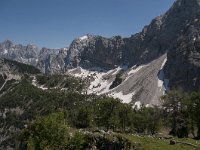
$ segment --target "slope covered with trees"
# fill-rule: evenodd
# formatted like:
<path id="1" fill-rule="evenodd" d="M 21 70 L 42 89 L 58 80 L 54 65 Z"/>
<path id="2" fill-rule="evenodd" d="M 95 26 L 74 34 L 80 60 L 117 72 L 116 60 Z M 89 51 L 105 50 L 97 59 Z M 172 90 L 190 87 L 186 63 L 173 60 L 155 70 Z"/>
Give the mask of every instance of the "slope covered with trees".
<path id="1" fill-rule="evenodd" d="M 134 107 L 130 104 L 125 104 L 121 101 L 104 95 L 100 96 L 94 95 L 87 95 L 85 91 L 85 82 L 74 77 L 58 75 L 42 75 L 37 69 L 12 61 L 4 60 L 1 67 L 2 71 L 1 80 L 4 85 L 5 79 L 9 78 L 0 97 L 0 149 L 21 149 L 19 150 L 30 149 L 83 149 L 90 148 L 103 149 L 116 148 L 121 149 L 146 148 L 145 143 L 138 142 L 136 136 L 139 140 L 144 134 L 155 138 L 160 138 L 159 132 L 165 133 L 160 139 L 173 138 L 169 135 L 180 138 L 190 138 L 200 139 L 200 120 L 199 115 L 200 97 L 200 93 L 194 93 L 190 95 L 177 91 L 172 91 L 162 97 L 163 103 L 163 107 L 152 107 L 148 108 L 143 106 L 140 108 Z M 14 80 L 12 86 L 9 86 L 11 82 L 11 76 Z M 37 84 L 33 84 L 33 78 L 35 78 Z M 198 142 L 192 147 L 199 147 Z M 164 141 L 167 148 L 166 140 L 162 140 L 160 144 Z M 47 87 L 45 91 L 41 86 Z M 8 74 L 13 75 L 8 77 Z M 173 147 L 178 148 L 178 145 Z M 155 145 L 151 145 L 153 148 Z"/>
<path id="2" fill-rule="evenodd" d="M 129 143 L 135 144 L 126 136 L 125 140 L 123 135 L 140 134 L 155 135 L 164 129 L 168 129 L 170 135 L 181 138 L 187 138 L 191 134 L 197 139 L 199 139 L 199 107 L 200 93 L 195 93 L 190 96 L 186 96 L 180 92 L 174 91 L 163 97 L 163 108 L 156 107 L 152 108 L 141 107 L 140 109 L 134 108 L 128 104 L 123 104 L 120 100 L 104 96 L 86 95 L 76 92 L 56 90 L 47 90 L 45 91 L 34 86 L 31 83 L 28 79 L 23 79 L 14 89 L 1 97 L 0 98 L 0 109 L 2 114 L 0 128 L 1 126 L 1 137 L 7 137 L 2 141 L 1 146 L 2 147 L 10 145 L 11 147 L 20 149 L 22 147 L 38 146 L 43 150 L 45 145 L 49 150 L 56 145 L 57 149 L 62 149 L 61 145 L 66 146 L 70 146 L 79 144 L 83 146 L 83 150 L 91 142 L 93 146 L 97 146 L 92 142 L 95 135 L 102 136 L 100 135 L 109 134 L 123 139 L 122 146 L 124 146 Z M 112 145 L 119 144 L 119 139 L 116 140 L 118 141 L 114 144 L 110 141 L 107 145 Z M 100 139 L 104 142 L 110 138 L 106 136 L 106 139 Z M 79 135 L 74 134 L 77 131 L 81 131 Z M 38 143 L 37 139 L 40 141 L 44 140 L 43 143 Z M 72 132 L 73 136 L 69 136 Z M 123 133 L 118 135 L 117 133 Z M 36 138 L 42 138 L 40 140 Z M 65 140 L 66 137 L 69 140 Z M 51 123 L 56 123 L 55 125 Z"/>

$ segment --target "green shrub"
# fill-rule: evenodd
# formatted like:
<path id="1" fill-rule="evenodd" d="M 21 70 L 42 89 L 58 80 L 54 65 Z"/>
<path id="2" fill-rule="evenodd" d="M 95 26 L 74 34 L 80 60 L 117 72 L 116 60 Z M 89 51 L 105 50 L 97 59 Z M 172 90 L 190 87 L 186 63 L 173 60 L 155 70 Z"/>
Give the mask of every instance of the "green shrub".
<path id="1" fill-rule="evenodd" d="M 123 80 L 121 71 L 120 73 L 117 74 L 115 79 L 109 89 L 112 89 L 116 87 L 121 84 Z"/>

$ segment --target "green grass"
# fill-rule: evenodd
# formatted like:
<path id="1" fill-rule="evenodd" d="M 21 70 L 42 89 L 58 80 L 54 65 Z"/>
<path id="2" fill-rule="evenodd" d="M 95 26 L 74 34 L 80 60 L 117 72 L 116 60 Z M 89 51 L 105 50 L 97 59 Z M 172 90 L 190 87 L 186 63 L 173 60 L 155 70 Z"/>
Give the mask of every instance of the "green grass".
<path id="1" fill-rule="evenodd" d="M 111 142 L 112 141 L 114 137 L 118 135 L 123 137 L 127 139 L 134 145 L 135 145 L 135 149 L 133 150 L 200 150 L 200 141 L 191 139 L 189 138 L 180 139 L 176 138 L 173 138 L 173 140 L 183 142 L 190 143 L 194 145 L 198 146 L 198 148 L 194 148 L 194 147 L 181 144 L 178 143 L 174 145 L 170 145 L 170 139 L 160 139 L 157 137 L 141 136 L 137 136 L 135 135 L 125 134 L 114 133 L 110 135 L 104 135 L 108 140 L 109 138 Z M 77 130 L 78 129 L 73 128 L 69 128 L 70 133 L 74 134 Z M 100 133 L 93 133 L 92 135 L 97 137 L 101 135 Z"/>
<path id="2" fill-rule="evenodd" d="M 165 140 L 165 139 L 154 138 L 146 136 L 138 136 L 140 137 L 133 135 L 122 135 L 128 138 L 131 142 L 140 144 L 142 148 L 139 149 L 146 150 L 197 150 L 197 149 L 199 150 L 200 148 L 200 141 L 198 141 L 191 139 L 174 139 L 177 141 L 185 142 L 195 144 L 193 145 L 199 146 L 199 148 L 194 148 L 194 147 L 181 144 L 169 145 L 170 141 L 169 139 Z"/>

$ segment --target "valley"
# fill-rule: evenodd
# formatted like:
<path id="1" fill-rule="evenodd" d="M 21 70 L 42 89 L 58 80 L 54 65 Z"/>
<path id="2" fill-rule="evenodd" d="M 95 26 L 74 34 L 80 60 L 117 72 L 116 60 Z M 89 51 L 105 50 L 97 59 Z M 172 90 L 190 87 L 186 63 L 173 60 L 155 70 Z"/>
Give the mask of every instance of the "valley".
<path id="1" fill-rule="evenodd" d="M 170 150 L 187 150 L 200 149 L 200 119 L 199 115 L 200 111 L 200 17 L 200 0 L 176 0 L 171 8 L 165 13 L 155 18 L 139 32 L 129 37 L 115 36 L 109 38 L 98 35 L 87 34 L 83 36 L 75 38 L 68 46 L 61 48 L 41 48 L 33 44 L 22 45 L 6 40 L 0 43 L 0 150 L 86 150 Z"/>

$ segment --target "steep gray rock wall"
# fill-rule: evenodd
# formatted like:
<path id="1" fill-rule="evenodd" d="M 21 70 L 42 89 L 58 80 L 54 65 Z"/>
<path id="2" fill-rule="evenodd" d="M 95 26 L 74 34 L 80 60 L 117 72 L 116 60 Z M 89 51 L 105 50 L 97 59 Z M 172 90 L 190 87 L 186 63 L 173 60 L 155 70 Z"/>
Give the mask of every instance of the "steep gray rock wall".
<path id="1" fill-rule="evenodd" d="M 52 74 L 64 73 L 65 63 L 65 59 L 67 55 L 67 48 L 55 49 L 51 49 L 45 48 L 39 49 L 37 46 L 29 44 L 30 45 L 24 46 L 20 44 L 15 44 L 12 42 L 8 40 L 4 41 L 5 42 L 0 43 L 0 57 L 5 58 L 12 60 L 13 60 L 27 64 L 33 65 L 34 66 L 40 69 L 42 72 Z"/>
<path id="2" fill-rule="evenodd" d="M 56 50 L 52 49 L 42 48 L 38 56 L 38 61 L 36 67 L 40 69 L 43 72 L 47 74 L 60 74 L 66 72 L 64 71 L 65 65 L 65 59 L 67 55 L 67 48 L 57 49 Z"/>
<path id="3" fill-rule="evenodd" d="M 29 44 L 30 45 L 24 46 L 20 44 L 15 44 L 12 42 L 8 40 L 5 41 L 1 43 L 0 44 L 0 56 L 9 59 L 14 60 L 25 63 L 33 65 L 36 65 L 37 62 L 36 61 L 39 50 L 39 48 L 37 46 Z"/>
<path id="4" fill-rule="evenodd" d="M 123 39 L 119 36 L 111 38 L 110 39 L 99 36 L 97 36 L 87 35 L 85 39 L 83 39 L 79 38 L 73 41 L 69 49 L 68 57 L 68 61 L 66 65 L 68 67 L 74 67 L 81 66 L 85 68 L 95 67 L 112 68 L 117 66 L 115 65 L 121 65 L 123 62 L 123 56 L 122 56 L 124 48 L 124 43 Z"/>
<path id="5" fill-rule="evenodd" d="M 169 51 L 168 56 L 168 61 L 166 65 L 165 70 L 166 77 L 170 79 L 170 87 L 172 88 L 176 88 L 189 92 L 195 91 L 199 91 L 200 89 L 200 27 L 200 19 L 194 19 L 186 25 L 182 33 L 178 39 L 177 39 L 176 43 L 173 48 Z"/>
<path id="6" fill-rule="evenodd" d="M 174 3 L 171 9 L 164 14 L 160 16 L 155 18 L 148 26 L 144 27 L 143 31 L 128 38 L 122 38 L 118 36 L 111 38 L 106 38 L 99 36 L 88 36 L 84 40 L 78 39 L 74 40 L 71 45 L 69 49 L 69 53 L 67 66 L 71 66 L 76 67 L 80 65 L 87 66 L 94 66 L 92 65 L 107 67 L 113 67 L 116 65 L 127 65 L 130 67 L 137 64 L 141 64 L 148 63 L 153 60 L 157 58 L 172 48 L 176 43 L 177 38 L 179 37 L 186 24 L 195 18 L 197 18 L 200 11 L 199 4 L 199 0 L 190 0 L 192 1 L 184 0 L 179 0 Z"/>

